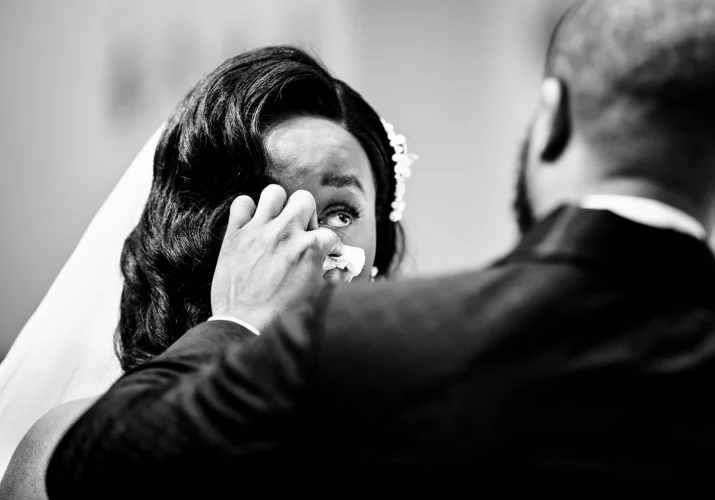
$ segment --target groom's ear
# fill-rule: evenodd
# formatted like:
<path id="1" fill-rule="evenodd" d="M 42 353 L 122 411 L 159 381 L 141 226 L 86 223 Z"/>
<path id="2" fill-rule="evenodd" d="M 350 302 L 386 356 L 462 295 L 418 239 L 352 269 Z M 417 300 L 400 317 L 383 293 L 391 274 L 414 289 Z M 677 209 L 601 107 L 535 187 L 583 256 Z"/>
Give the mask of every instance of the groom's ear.
<path id="1" fill-rule="evenodd" d="M 546 79 L 541 85 L 540 117 L 544 131 L 544 140 L 540 155 L 541 160 L 546 163 L 553 163 L 564 153 L 571 138 L 572 130 L 569 109 L 568 89 L 564 82 L 552 77 Z"/>

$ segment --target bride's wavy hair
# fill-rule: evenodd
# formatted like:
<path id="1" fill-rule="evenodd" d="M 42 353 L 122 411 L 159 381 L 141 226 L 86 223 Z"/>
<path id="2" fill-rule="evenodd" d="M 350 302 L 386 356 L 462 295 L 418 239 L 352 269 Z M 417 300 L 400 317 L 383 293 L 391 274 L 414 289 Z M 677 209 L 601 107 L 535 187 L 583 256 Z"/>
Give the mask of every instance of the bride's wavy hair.
<path id="1" fill-rule="evenodd" d="M 384 276 L 394 272 L 402 259 L 404 238 L 401 225 L 389 220 L 395 186 L 393 152 L 378 115 L 360 95 L 343 82 L 333 78 L 319 62 L 299 49 L 281 46 L 250 51 L 229 59 L 199 82 L 182 101 L 168 123 L 155 152 L 153 182 L 150 194 L 139 223 L 125 241 L 121 259 L 124 286 L 121 301 L 121 314 L 116 337 L 116 349 L 123 369 L 127 370 L 160 354 L 188 330 L 211 317 L 210 287 L 231 203 L 238 195 L 250 195 L 256 200 L 267 183 L 268 157 L 264 141 L 267 130 L 276 123 L 291 116 L 307 115 L 325 118 L 341 125 L 357 139 L 369 158 L 376 186 L 377 245 L 375 263 Z"/>

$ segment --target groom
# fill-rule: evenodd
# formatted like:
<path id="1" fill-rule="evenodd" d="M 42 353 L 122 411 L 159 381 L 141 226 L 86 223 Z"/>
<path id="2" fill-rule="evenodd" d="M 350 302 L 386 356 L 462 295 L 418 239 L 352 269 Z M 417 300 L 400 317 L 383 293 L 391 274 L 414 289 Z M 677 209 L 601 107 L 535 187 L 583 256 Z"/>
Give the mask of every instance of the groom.
<path id="1" fill-rule="evenodd" d="M 255 231 L 251 219 L 255 207 L 240 198 L 234 207 L 212 290 L 215 314 L 237 319 L 209 321 L 191 330 L 163 355 L 125 375 L 65 436 L 52 458 L 46 479 L 50 498 L 156 495 L 160 498 L 221 491 L 236 498 L 253 490 L 315 496 L 378 495 L 397 485 L 402 493 L 441 481 L 443 489 L 464 482 L 477 491 L 526 487 L 609 489 L 627 484 L 649 491 L 682 481 L 688 485 L 707 483 L 715 463 L 715 413 L 710 392 L 715 379 L 715 260 L 705 241 L 715 212 L 715 5 L 710 0 L 588 0 L 569 11 L 553 37 L 538 106 L 523 150 L 517 206 L 524 237 L 512 252 L 487 269 L 441 278 L 323 290 L 302 307 L 268 324 L 273 300 L 255 302 L 256 290 L 233 286 L 243 242 Z M 235 341 L 250 333 L 240 322 L 259 329 L 261 334 L 244 343 Z M 272 249 L 261 254 L 269 263 Z"/>

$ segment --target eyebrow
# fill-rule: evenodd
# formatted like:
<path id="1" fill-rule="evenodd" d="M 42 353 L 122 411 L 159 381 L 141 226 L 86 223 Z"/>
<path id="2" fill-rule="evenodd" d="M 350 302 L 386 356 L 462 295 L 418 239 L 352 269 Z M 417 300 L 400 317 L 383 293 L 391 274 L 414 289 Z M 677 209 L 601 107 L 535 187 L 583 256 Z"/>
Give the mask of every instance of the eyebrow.
<path id="1" fill-rule="evenodd" d="M 349 174 L 338 174 L 330 173 L 323 176 L 321 180 L 321 186 L 329 186 L 338 188 L 349 187 L 355 187 L 364 193 L 365 192 L 361 182 L 355 175 Z"/>

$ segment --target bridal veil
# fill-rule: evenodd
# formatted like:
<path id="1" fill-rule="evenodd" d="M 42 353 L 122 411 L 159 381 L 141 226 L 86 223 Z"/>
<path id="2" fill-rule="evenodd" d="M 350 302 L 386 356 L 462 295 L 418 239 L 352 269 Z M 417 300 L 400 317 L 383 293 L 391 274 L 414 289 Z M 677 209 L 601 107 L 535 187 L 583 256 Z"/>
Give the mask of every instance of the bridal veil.
<path id="1" fill-rule="evenodd" d="M 119 263 L 124 240 L 137 223 L 148 196 L 152 180 L 153 155 L 164 127 L 160 127 L 142 149 L 95 216 L 41 303 L 20 333 L 0 366 L 0 478 L 4 472 L 15 448 L 32 424 L 45 413 L 60 404 L 102 393 L 122 374 L 114 350 L 114 333 L 118 323 L 120 297 L 123 284 Z"/>

